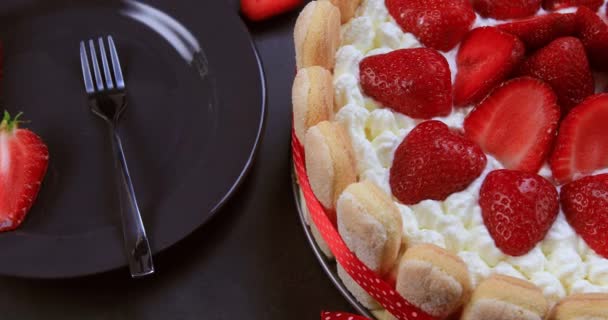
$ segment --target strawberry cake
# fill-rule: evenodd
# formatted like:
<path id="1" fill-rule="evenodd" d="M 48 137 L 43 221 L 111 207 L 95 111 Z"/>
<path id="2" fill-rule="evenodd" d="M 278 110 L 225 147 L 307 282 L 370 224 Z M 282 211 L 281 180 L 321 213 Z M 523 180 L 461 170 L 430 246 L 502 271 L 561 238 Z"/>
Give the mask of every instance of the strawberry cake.
<path id="1" fill-rule="evenodd" d="M 608 5 L 605 0 L 324 0 L 310 2 L 299 15 L 294 34 L 298 70 L 293 88 L 294 132 L 304 148 L 307 172 L 313 192 L 324 207 L 348 246 L 367 266 L 389 281 L 404 298 L 438 319 L 452 316 L 464 319 L 608 319 L 608 97 Z M 355 297 L 381 319 L 393 319 L 339 266 L 338 275 Z M 321 248 L 326 248 L 313 223 L 309 224 Z"/>

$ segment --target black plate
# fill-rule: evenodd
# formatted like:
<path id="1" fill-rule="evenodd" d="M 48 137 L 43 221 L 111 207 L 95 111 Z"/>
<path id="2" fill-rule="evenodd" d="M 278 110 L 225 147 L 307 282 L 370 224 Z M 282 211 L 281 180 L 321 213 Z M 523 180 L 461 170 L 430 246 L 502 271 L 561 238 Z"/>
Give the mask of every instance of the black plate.
<path id="1" fill-rule="evenodd" d="M 79 41 L 106 35 L 114 36 L 125 74 L 130 104 L 121 124 L 121 134 L 143 217 L 154 253 L 159 252 L 185 237 L 210 218 L 233 192 L 250 167 L 262 130 L 265 111 L 265 88 L 260 61 L 245 27 L 236 14 L 218 1 L 171 0 L 138 2 L 132 1 L 29 1 L 1 0 L 10 4 L 0 4 L 0 36 L 4 49 L 4 77 L 0 91 L 3 106 L 13 113 L 23 110 L 27 126 L 39 134 L 48 144 L 50 151 L 49 169 L 38 199 L 19 231 L 0 235 L 0 274 L 24 277 L 49 278 L 74 277 L 107 271 L 126 265 L 116 195 L 114 188 L 111 149 L 104 124 L 88 110 L 79 61 Z"/>

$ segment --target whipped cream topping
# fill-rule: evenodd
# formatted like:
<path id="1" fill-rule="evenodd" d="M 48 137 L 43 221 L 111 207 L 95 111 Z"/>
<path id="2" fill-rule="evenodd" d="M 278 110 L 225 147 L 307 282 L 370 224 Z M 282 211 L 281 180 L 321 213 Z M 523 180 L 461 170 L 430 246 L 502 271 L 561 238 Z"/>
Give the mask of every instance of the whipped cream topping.
<path id="1" fill-rule="evenodd" d="M 407 206 L 395 201 L 403 217 L 403 235 L 409 244 L 431 243 L 444 248 L 460 256 L 468 266 L 474 286 L 490 275 L 498 273 L 529 280 L 543 290 L 545 296 L 552 304 L 573 293 L 608 292 L 608 260 L 596 254 L 570 226 L 561 212 L 544 240 L 528 253 L 519 257 L 508 256 L 498 249 L 483 222 L 478 201 L 480 187 L 488 173 L 504 167 L 495 159 L 488 155 L 488 163 L 484 173 L 464 191 L 452 194 L 444 201 L 427 200 L 412 206 Z M 359 83 L 359 63 L 365 57 L 404 48 L 414 48 L 422 46 L 412 34 L 404 33 L 388 12 L 383 0 L 363 0 L 356 16 L 342 27 L 342 43 L 337 53 L 334 75 L 335 101 L 340 109 L 335 118 L 347 127 L 356 153 L 358 174 L 361 180 L 371 180 L 390 195 L 389 174 L 396 148 L 413 128 L 422 121 L 395 112 L 364 95 Z M 464 119 L 473 107 L 457 108 L 447 117 L 436 118 L 452 128 L 462 130 Z M 453 79 L 456 74 L 456 56 L 458 47 L 448 52 L 443 53 L 449 63 Z M 473 27 L 497 25 L 502 21 L 482 18 L 478 16 Z M 542 177 L 551 177 L 551 169 L 546 164 L 539 173 Z M 605 3 L 599 14 L 606 18 Z M 569 8 L 561 12 L 573 12 L 577 9 Z M 542 9 L 538 14 L 546 14 Z"/>

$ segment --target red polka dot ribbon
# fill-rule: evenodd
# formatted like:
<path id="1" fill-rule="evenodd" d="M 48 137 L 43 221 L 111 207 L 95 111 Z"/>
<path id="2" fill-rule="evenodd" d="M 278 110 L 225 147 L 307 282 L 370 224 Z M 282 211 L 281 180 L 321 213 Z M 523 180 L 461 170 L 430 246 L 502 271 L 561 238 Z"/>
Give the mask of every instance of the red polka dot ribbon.
<path id="1" fill-rule="evenodd" d="M 331 222 L 322 206 L 312 191 L 306 171 L 304 161 L 304 151 L 302 146 L 295 135 L 295 131 L 292 131 L 292 151 L 296 173 L 311 218 L 313 222 L 317 227 L 320 233 L 338 262 L 357 283 L 372 297 L 399 320 L 434 320 L 434 318 L 408 302 L 402 297 L 386 282 L 359 260 L 348 248 L 334 226 Z M 348 316 L 345 318 L 335 318 L 336 314 L 327 314 L 326 317 L 330 316 L 330 319 L 349 319 Z M 366 318 L 357 317 L 352 320 Z"/>

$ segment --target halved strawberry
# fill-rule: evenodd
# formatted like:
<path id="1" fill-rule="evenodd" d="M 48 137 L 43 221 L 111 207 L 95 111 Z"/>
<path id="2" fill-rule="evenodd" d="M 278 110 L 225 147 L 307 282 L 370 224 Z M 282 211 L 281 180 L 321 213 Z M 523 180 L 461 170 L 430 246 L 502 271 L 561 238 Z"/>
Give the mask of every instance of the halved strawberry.
<path id="1" fill-rule="evenodd" d="M 550 86 L 540 80 L 528 77 L 523 77 L 508 81 L 494 91 L 468 115 L 464 122 L 465 136 L 478 143 L 485 152 L 491 154 L 508 169 L 525 171 L 536 173 L 545 161 L 554 140 L 560 117 L 560 112 L 557 102 L 557 98 Z"/>
<path id="2" fill-rule="evenodd" d="M 517 37 L 493 27 L 485 27 L 472 30 L 463 41 L 459 49 L 457 57 L 457 73 L 454 86 L 454 103 L 458 106 L 463 106 L 479 102 L 496 86 L 502 82 L 522 60 L 525 53 L 525 48 L 523 44 Z"/>
<path id="3" fill-rule="evenodd" d="M 415 204 L 423 200 L 431 199 L 436 200 L 445 200 L 450 194 L 466 189 L 476 178 L 480 176 L 486 166 L 487 160 L 485 155 L 476 143 L 466 139 L 459 134 L 451 131 L 444 123 L 434 120 L 421 123 L 413 129 L 400 145 L 396 151 L 392 167 L 390 171 L 390 183 L 393 194 L 404 204 Z"/>
<path id="4" fill-rule="evenodd" d="M 13 230 L 20 226 L 35 200 L 46 172 L 49 156 L 47 147 L 41 139 L 30 130 L 17 128 L 19 115 L 12 119 L 6 111 L 0 125 L 0 232 Z"/>
<path id="5" fill-rule="evenodd" d="M 253 21 L 259 21 L 291 10 L 303 4 L 304 0 L 241 0 L 241 10 L 247 18 Z"/>
<path id="6" fill-rule="evenodd" d="M 523 18 L 534 15 L 541 7 L 542 0 L 472 0 L 473 6 L 478 13 L 483 16 L 502 20 L 509 19 Z"/>
<path id="7" fill-rule="evenodd" d="M 608 167 L 608 94 L 598 94 L 588 98 L 570 112 L 562 122 L 554 151 L 550 159 L 550 163 L 554 178 L 560 183 L 565 183 L 589 174 L 597 170 Z"/>
<path id="8" fill-rule="evenodd" d="M 553 13 L 520 20 L 498 25 L 496 26 L 501 30 L 510 33 L 520 38 L 525 44 L 528 50 L 534 50 L 545 46 L 555 39 L 561 37 L 575 35 L 577 30 L 577 23 L 576 14 L 572 13 L 566 14 L 556 13 Z"/>
<path id="9" fill-rule="evenodd" d="M 457 45 L 466 34 L 471 27 L 476 17 L 469 0 L 386 0 L 385 3 L 388 11 L 405 32 L 413 33 L 425 46 L 444 51 L 448 51 Z"/>
<path id="10" fill-rule="evenodd" d="M 561 199 L 562 207 L 568 221 L 573 228 L 595 252 L 608 259 L 608 174 L 604 174 L 583 178 L 565 185 L 561 190 Z"/>
<path id="11" fill-rule="evenodd" d="M 514 256 L 520 256 L 529 252 L 539 241 L 543 240 L 557 217 L 559 210 L 559 202 L 557 190 L 553 184 L 545 179 L 535 174 L 518 171 L 506 170 L 499 170 L 489 173 L 481 187 L 479 203 L 482 210 L 482 216 L 485 224 L 497 247 L 507 254 Z"/>
<path id="12" fill-rule="evenodd" d="M 585 6 L 594 11 L 597 11 L 602 4 L 604 0 L 543 0 L 543 8 L 547 10 L 557 10 L 566 8 L 571 7 Z"/>
<path id="13" fill-rule="evenodd" d="M 580 7 L 577 11 L 578 35 L 585 47 L 591 64 L 594 67 L 602 71 L 608 71 L 608 26 L 597 14 L 586 7 Z"/>
<path id="14" fill-rule="evenodd" d="M 552 86 L 558 98 L 558 103 L 564 116 L 573 108 L 589 96 L 593 95 L 595 91 L 595 84 L 584 47 L 579 39 L 572 37 L 563 37 L 555 40 L 545 47 L 539 50 L 533 55 L 522 63 L 520 70 L 520 74 L 535 77 L 540 79 Z"/>
<path id="15" fill-rule="evenodd" d="M 452 111 L 451 74 L 447 60 L 438 52 L 429 48 L 418 48 L 414 49 L 403 49 L 384 54 L 371 56 L 362 60 L 360 64 L 360 81 L 364 92 L 386 106 L 411 117 L 427 119 L 438 116 L 447 116 Z"/>

